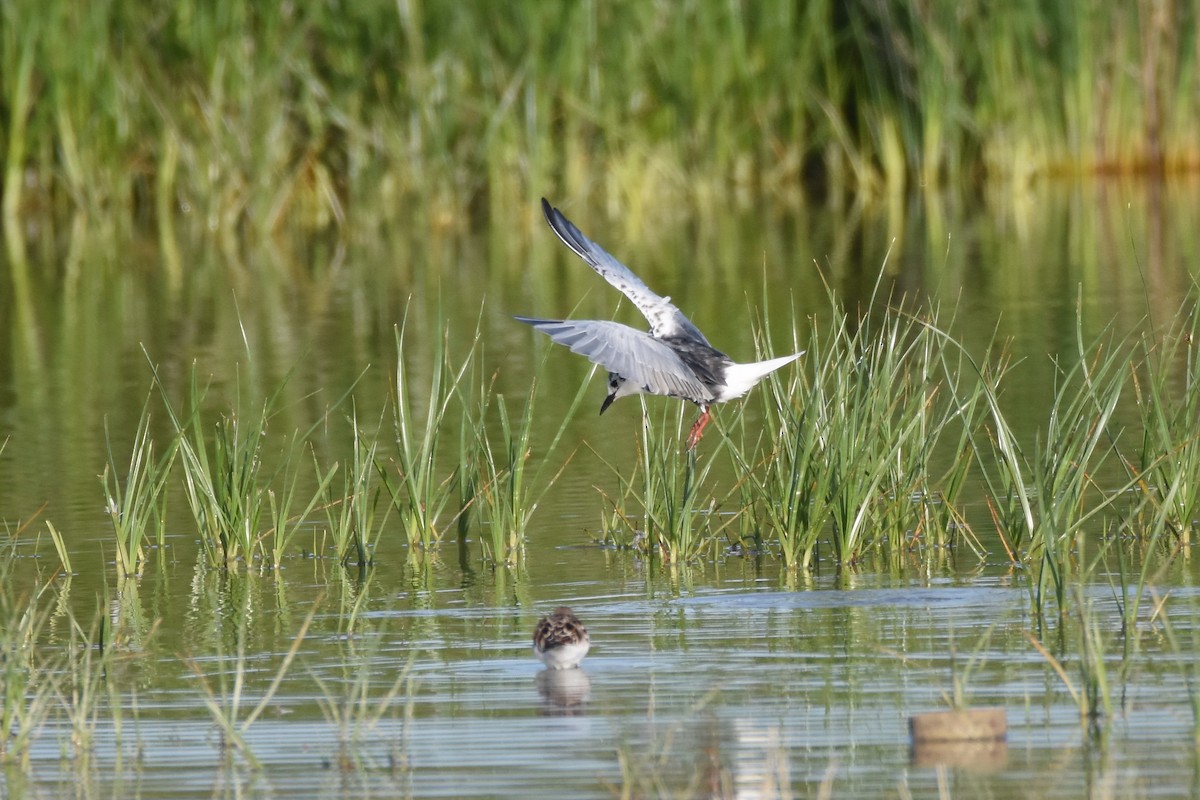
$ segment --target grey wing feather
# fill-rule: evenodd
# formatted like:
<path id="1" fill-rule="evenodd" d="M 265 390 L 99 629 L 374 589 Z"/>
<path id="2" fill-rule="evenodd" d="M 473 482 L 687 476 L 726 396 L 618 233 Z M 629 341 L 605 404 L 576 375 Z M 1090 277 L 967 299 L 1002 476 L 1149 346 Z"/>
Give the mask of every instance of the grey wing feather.
<path id="1" fill-rule="evenodd" d="M 661 297 L 648 288 L 644 282 L 628 268 L 585 235 L 557 209 L 543 197 L 542 206 L 546 220 L 558 237 L 607 281 L 625 295 L 648 320 L 652 334 L 656 337 L 678 336 L 682 335 L 691 337 L 708 344 L 707 340 L 691 321 L 667 298 Z"/>
<path id="2" fill-rule="evenodd" d="M 674 396 L 698 402 L 708 402 L 714 399 L 712 391 L 687 367 L 670 347 L 647 333 L 613 321 L 585 320 L 545 320 L 517 316 L 516 320 L 529 324 L 564 346 L 654 394 Z"/>

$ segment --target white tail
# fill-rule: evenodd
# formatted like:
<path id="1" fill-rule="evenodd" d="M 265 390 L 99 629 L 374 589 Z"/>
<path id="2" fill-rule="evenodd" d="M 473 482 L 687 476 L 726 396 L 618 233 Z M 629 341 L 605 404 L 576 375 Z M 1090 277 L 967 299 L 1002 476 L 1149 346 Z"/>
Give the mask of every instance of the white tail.
<path id="1" fill-rule="evenodd" d="M 758 362 L 742 364 L 735 363 L 726 367 L 724 377 L 726 385 L 715 400 L 721 402 L 741 396 L 754 386 L 764 377 L 770 373 L 794 361 L 803 355 L 805 350 L 794 354 Z"/>

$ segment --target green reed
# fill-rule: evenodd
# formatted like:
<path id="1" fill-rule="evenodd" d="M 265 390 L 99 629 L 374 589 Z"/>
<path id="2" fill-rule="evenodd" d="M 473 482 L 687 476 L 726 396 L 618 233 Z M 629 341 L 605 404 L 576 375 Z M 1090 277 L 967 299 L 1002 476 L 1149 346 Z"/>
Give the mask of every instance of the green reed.
<path id="1" fill-rule="evenodd" d="M 657 420 L 652 420 L 644 398 L 639 398 L 643 403 L 639 453 L 641 482 L 640 499 L 643 505 L 646 545 L 649 552 L 658 552 L 665 562 L 673 564 L 687 563 L 700 556 L 711 538 L 707 533 L 705 524 L 714 510 L 714 502 L 700 495 L 700 487 L 711 463 L 711 458 L 705 459 L 699 469 L 696 449 L 684 450 L 682 445 L 683 419 L 689 407 L 661 409 Z M 675 425 L 669 425 L 670 418 L 675 417 Z"/>
<path id="2" fill-rule="evenodd" d="M 778 546 L 785 565 L 789 570 L 810 567 L 819 542 L 832 515 L 832 500 L 835 490 L 835 471 L 824 468 L 825 442 L 821 426 L 827 414 L 824 388 L 831 378 L 829 372 L 837 368 L 835 359 L 826 356 L 827 347 L 821 330 L 813 330 L 803 364 L 812 364 L 816 377 L 809 383 L 801 369 L 796 369 L 791 379 L 786 382 L 776 374 L 768 376 L 759 389 L 765 398 L 765 429 L 775 438 L 762 458 L 754 458 L 735 448 L 733 452 L 739 468 L 763 501 L 757 506 Z"/>
<path id="3" fill-rule="evenodd" d="M 839 332 L 842 349 L 833 358 L 836 367 L 827 371 L 826 398 L 820 423 L 826 439 L 825 458 L 834 473 L 831 501 L 834 551 L 839 561 L 850 564 L 875 543 L 888 542 L 894 552 L 905 547 L 905 536 L 934 520 L 924 509 L 938 494 L 930 484 L 934 447 L 959 410 L 955 403 L 942 407 L 939 378 L 933 374 L 938 362 L 932 351 L 939 346 L 927 330 L 903 315 L 886 313 L 877 330 L 868 317 L 852 335 L 844 326 Z"/>
<path id="4" fill-rule="evenodd" d="M 281 486 L 278 492 L 268 487 L 266 494 L 271 524 L 264 536 L 269 543 L 269 550 L 264 547 L 273 568 L 278 570 L 295 536 L 302 528 L 311 524 L 311 516 L 325 498 L 327 490 L 340 466 L 336 463 L 323 470 L 314 453 L 312 461 L 317 486 L 314 490 L 301 483 L 302 471 L 298 463 L 301 450 L 301 440 L 298 433 L 293 436 L 285 447 L 285 456 L 279 471 Z M 306 503 L 299 512 L 295 511 L 301 501 Z"/>
<path id="5" fill-rule="evenodd" d="M 803 363 L 811 369 L 811 380 L 799 369 L 789 383 L 774 375 L 763 386 L 765 419 L 772 437 L 764 454 L 738 454 L 738 468 L 755 487 L 764 514 L 788 569 L 810 566 L 822 536 L 828 532 L 834 555 L 841 564 L 852 564 L 871 551 L 902 552 L 920 542 L 943 546 L 961 537 L 977 550 L 956 504 L 972 460 L 968 437 L 982 396 L 977 387 L 960 385 L 961 353 L 938 328 L 936 311 L 925 321 L 895 309 L 868 309 L 853 322 L 830 294 L 832 317 L 827 331 L 813 331 Z M 940 475 L 939 460 L 948 463 Z"/>
<path id="6" fill-rule="evenodd" d="M 105 494 L 105 506 L 112 523 L 116 546 L 118 571 L 124 576 L 141 575 L 145 557 L 143 542 L 151 532 L 157 531 L 157 541 L 162 542 L 167 484 L 177 452 L 178 440 L 172 440 L 160 457 L 155 455 L 155 444 L 150 431 L 151 416 L 148 396 L 140 417 L 123 483 L 119 476 L 121 469 L 115 456 L 106 420 L 105 437 L 108 460 L 101 478 Z"/>
<path id="7" fill-rule="evenodd" d="M 462 384 L 476 358 L 480 335 L 478 326 L 469 348 L 458 362 L 454 362 L 448 346 L 450 333 L 439 320 L 433 328 L 434 334 L 426 340 L 433 346 L 421 363 L 421 371 L 428 372 L 424 382 L 413 375 L 414 364 L 408 363 L 416 349 L 410 344 L 408 327 L 413 310 L 410 305 L 402 322 L 395 330 L 397 357 L 395 394 L 392 398 L 394 449 L 390 462 L 379 462 L 382 482 L 398 512 L 410 547 L 428 550 L 440 543 L 447 523 L 447 509 L 455 493 L 454 468 L 445 468 L 442 438 L 461 399 Z"/>
<path id="8" fill-rule="evenodd" d="M 1038 439 L 1031 471 L 1036 515 L 1029 556 L 1037 565 L 1036 590 L 1037 608 L 1047 608 L 1048 590 L 1052 590 L 1061 616 L 1067 610 L 1067 590 L 1073 583 L 1072 573 L 1083 550 L 1090 526 L 1138 481 L 1137 475 L 1121 486 L 1101 486 L 1095 478 L 1109 456 L 1115 453 L 1120 431 L 1113 428 L 1113 416 L 1126 385 L 1128 357 L 1122 345 L 1108 347 L 1102 342 L 1088 349 L 1082 341 L 1081 327 L 1077 320 L 1076 337 L 1078 360 L 1070 367 L 1060 372 L 1044 436 Z"/>
<path id="9" fill-rule="evenodd" d="M 1164 333 L 1146 333 L 1139 341 L 1143 367 L 1147 374 L 1143 380 L 1134 375 L 1134 389 L 1142 430 L 1142 438 L 1138 462 L 1144 480 L 1141 487 L 1153 512 L 1148 528 L 1153 531 L 1163 527 L 1182 547 L 1187 547 L 1200 529 L 1200 356 L 1197 351 L 1197 337 L 1200 333 L 1200 316 L 1195 309 L 1200 290 L 1194 290 L 1187 303 Z"/>
<path id="10" fill-rule="evenodd" d="M 635 529 L 638 517 L 627 507 L 618 515 L 645 552 L 658 555 L 669 565 L 686 565 L 704 557 L 714 556 L 717 537 L 735 522 L 743 510 L 735 501 L 740 495 L 736 488 L 727 491 L 717 482 L 714 469 L 730 445 L 729 438 L 715 415 L 704 438 L 688 451 L 686 423 L 695 410 L 692 406 L 675 402 L 660 403 L 657 412 L 652 407 L 656 402 L 639 395 L 642 406 L 642 419 L 638 443 L 638 470 L 629 480 L 622 497 L 632 494 L 641 507 L 641 531 Z"/>
<path id="11" fill-rule="evenodd" d="M 260 405 L 243 399 L 239 385 L 229 409 L 219 412 L 214 423 L 204 411 L 209 387 L 200 385 L 197 365 L 192 365 L 185 404 L 177 410 L 155 366 L 151 365 L 153 380 L 165 406 L 176 436 L 169 453 L 178 458 L 185 498 L 199 533 L 202 551 L 208 565 L 228 568 L 243 562 L 248 568 L 258 559 L 261 567 L 278 569 L 288 546 L 319 504 L 339 465 L 323 468 L 314 460 L 316 489 L 309 493 L 301 454 L 321 421 L 284 439 L 278 451 L 270 448 L 269 423 L 279 406 L 287 381 L 286 377 Z M 136 500 L 149 504 L 160 503 L 170 463 L 161 458 L 161 471 L 151 473 L 155 480 L 140 478 L 133 486 Z M 143 412 L 137 440 L 139 449 L 149 451 L 151 445 L 145 433 L 149 413 Z M 353 386 L 330 406 L 335 409 L 348 395 Z"/>
<path id="12" fill-rule="evenodd" d="M 374 481 L 378 475 L 378 439 L 368 439 L 360 427 L 355 410 L 351 417 L 353 440 L 350 460 L 346 465 L 340 490 L 336 493 L 331 490 L 332 483 L 327 481 L 322 505 L 339 562 L 363 567 L 373 563 L 373 552 L 386 526 L 391 505 L 387 504 L 383 511 L 379 512 L 379 502 L 383 488 Z"/>
<path id="13" fill-rule="evenodd" d="M 249 566 L 253 559 L 264 554 L 262 522 L 268 511 L 269 499 L 264 463 L 266 435 L 272 400 L 267 401 L 261 406 L 243 410 L 240 395 L 228 413 L 222 413 L 210 430 L 202 410 L 208 389 L 199 385 L 197 370 L 194 366 L 190 376 L 186 410 L 176 411 L 155 371 L 155 377 L 178 438 L 178 450 L 185 496 L 197 526 L 205 559 L 212 566 L 231 567 L 242 560 Z"/>
<path id="14" fill-rule="evenodd" d="M 1012 367 L 1008 353 L 1002 350 L 989 362 L 979 363 L 964 351 L 964 356 L 978 382 L 984 400 L 985 420 L 977 433 L 973 431 L 970 438 L 980 472 L 984 480 L 984 499 L 1001 543 L 1012 563 L 1022 562 L 1028 542 L 1033 538 L 1036 526 L 1028 478 L 1029 466 L 1024 451 L 1000 406 L 1000 396 L 1005 378 Z"/>
<path id="15" fill-rule="evenodd" d="M 1115 10 L 1095 0 L 998 9 L 945 2 L 845 4 L 829 1 L 761 6 L 698 4 L 683 10 L 630 0 L 601 4 L 514 3 L 500 24 L 487 6 L 362 4 L 347 8 L 182 1 L 164 7 L 96 5 L 81 13 L 68 0 L 15 0 L 4 5 L 0 41 L 0 102 L 11 118 L 5 156 L 5 218 L 15 220 L 23 195 L 45 207 L 120 208 L 138 214 L 150 189 L 164 231 L 184 203 L 217 230 L 234 230 L 243 219 L 261 230 L 275 230 L 285 218 L 308 227 L 342 226 L 349 200 L 383 218 L 434 229 L 477 198 L 495 215 L 559 180 L 565 189 L 632 198 L 721 196 L 723 186 L 795 190 L 807 172 L 822 174 L 837 188 L 893 195 L 905 185 L 965 186 L 980 172 L 1022 186 L 1031 173 L 1194 165 L 1190 94 L 1197 72 L 1187 38 L 1169 33 L 1194 29 L 1196 10 L 1184 4 L 1126 4 Z"/>
<path id="16" fill-rule="evenodd" d="M 490 536 L 482 539 L 486 557 L 494 563 L 515 564 L 520 560 L 528 521 L 537 504 L 528 502 L 527 464 L 533 456 L 530 446 L 536 389 L 535 381 L 526 397 L 524 413 L 515 426 L 510 418 L 505 397 L 498 394 L 496 403 L 500 424 L 500 445 L 493 450 L 484 425 L 477 426 L 480 440 L 476 450 L 480 457 L 479 477 L 482 483 L 474 497 L 482 500 L 487 514 L 486 525 Z"/>
<path id="17" fill-rule="evenodd" d="M 1136 487 L 1140 492 L 1137 525 L 1129 524 L 1130 531 L 1139 535 L 1145 549 L 1138 572 L 1135 592 L 1125 605 L 1124 614 L 1127 629 L 1133 629 L 1144 594 L 1159 564 L 1152 556 L 1162 553 L 1168 560 L 1179 553 L 1190 558 L 1194 538 L 1200 527 L 1200 488 L 1200 434 L 1196 433 L 1200 414 L 1200 401 L 1194 396 L 1200 388 L 1196 344 L 1198 330 L 1197 305 L 1200 300 L 1200 288 L 1194 287 L 1184 306 L 1162 334 L 1150 330 L 1139 339 L 1140 364 L 1131 373 L 1141 430 L 1141 441 L 1136 463 Z"/>
<path id="18" fill-rule="evenodd" d="M 61 532 L 55 527 L 53 523 L 48 520 L 46 522 L 46 528 L 63 572 L 68 578 L 75 574 L 72 565 L 71 557 L 64 538 Z"/>
<path id="19" fill-rule="evenodd" d="M 494 445 L 486 417 L 488 387 L 481 387 L 485 399 L 478 405 L 482 413 L 473 425 L 478 438 L 473 450 L 478 455 L 480 466 L 477 471 L 481 482 L 474 497 L 482 501 L 489 536 L 483 539 L 486 557 L 495 563 L 515 564 L 520 560 L 529 524 L 542 496 L 550 490 L 573 456 L 573 452 L 560 463 L 556 461 L 555 454 L 569 425 L 586 394 L 590 381 L 583 381 L 548 444 L 543 445 L 534 435 L 538 423 L 545 423 L 544 415 L 538 416 L 535 411 L 538 383 L 535 377 L 525 398 L 523 413 L 517 420 L 510 415 L 505 395 L 495 395 L 495 406 L 499 423 L 499 443 Z M 546 470 L 554 469 L 554 473 L 546 477 Z"/>

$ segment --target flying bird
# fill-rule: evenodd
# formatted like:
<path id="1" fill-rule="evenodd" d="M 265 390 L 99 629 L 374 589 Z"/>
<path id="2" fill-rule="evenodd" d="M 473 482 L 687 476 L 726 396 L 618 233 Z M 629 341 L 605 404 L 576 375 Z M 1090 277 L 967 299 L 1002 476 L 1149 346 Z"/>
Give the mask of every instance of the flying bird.
<path id="1" fill-rule="evenodd" d="M 608 393 L 600 408 L 601 415 L 617 398 L 644 393 L 680 398 L 696 404 L 702 412 L 688 435 L 688 450 L 694 449 L 711 417 L 710 405 L 742 396 L 768 374 L 800 357 L 804 352 L 753 363 L 738 363 L 711 346 L 705 336 L 670 300 L 653 293 L 637 275 L 585 235 L 543 197 L 541 206 L 546 220 L 559 239 L 636 306 L 650 324 L 648 333 L 614 321 L 594 320 L 560 320 L 514 317 L 608 370 Z"/>

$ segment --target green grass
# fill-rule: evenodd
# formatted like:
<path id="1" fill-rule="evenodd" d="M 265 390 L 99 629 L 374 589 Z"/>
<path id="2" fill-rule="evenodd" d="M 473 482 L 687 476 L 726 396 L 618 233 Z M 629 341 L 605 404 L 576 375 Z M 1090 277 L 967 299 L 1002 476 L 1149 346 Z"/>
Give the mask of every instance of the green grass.
<path id="1" fill-rule="evenodd" d="M 538 383 L 535 377 L 525 398 L 521 417 L 513 419 L 504 394 L 495 395 L 494 404 L 482 403 L 480 407 L 484 413 L 489 405 L 494 405 L 499 424 L 499 432 L 483 412 L 473 425 L 478 439 L 472 449 L 480 465 L 475 470 L 480 484 L 475 497 L 482 502 L 481 512 L 488 535 L 481 538 L 485 548 L 485 557 L 493 563 L 515 565 L 521 561 L 529 525 L 541 497 L 550 491 L 573 457 L 574 451 L 560 462 L 556 453 L 587 391 L 589 381 L 583 381 L 548 444 L 534 444 L 535 425 L 546 424 L 545 415 L 536 413 Z"/>
<path id="2" fill-rule="evenodd" d="M 982 391 L 977 382 L 963 379 L 962 351 L 939 330 L 936 309 L 920 319 L 900 309 L 868 307 L 852 320 L 829 294 L 832 316 L 826 330 L 813 331 L 806 353 L 789 381 L 775 375 L 763 385 L 764 437 L 753 447 L 736 453 L 738 470 L 754 489 L 760 511 L 788 569 L 812 567 L 820 543 L 827 542 L 837 563 L 852 566 L 870 553 L 900 554 L 921 545 L 942 547 L 964 542 L 979 551 L 957 503 L 973 461 L 969 438 L 977 420 Z"/>
<path id="3" fill-rule="evenodd" d="M 139 420 L 124 481 L 119 478 L 120 468 L 110 440 L 107 424 L 104 431 L 109 459 L 101 478 L 105 494 L 105 506 L 113 526 L 118 568 L 123 576 L 141 575 L 145 558 L 144 541 L 150 533 L 157 532 L 157 540 L 161 543 L 165 523 L 164 510 L 167 483 L 176 455 L 176 441 L 172 440 L 161 455 L 155 456 L 155 444 L 150 433 L 151 416 L 148 397 Z"/>
<path id="4" fill-rule="evenodd" d="M 823 557 L 842 570 L 885 564 L 900 572 L 948 551 L 985 556 L 974 526 L 989 518 L 1009 560 L 1032 571 L 1029 586 L 1035 614 L 1071 615 L 1071 589 L 1124 550 L 1111 548 L 1116 533 L 1151 543 L 1139 566 L 1141 586 L 1162 562 L 1187 551 L 1194 508 L 1194 378 L 1189 348 L 1196 322 L 1187 314 L 1159 339 L 1146 335 L 1137 347 L 1115 336 L 1084 341 L 1081 309 L 1076 309 L 1075 357 L 1058 370 L 1047 418 L 1031 441 L 1020 441 L 1009 419 L 1007 390 L 1021 366 L 990 344 L 976 357 L 952 336 L 939 308 L 915 310 L 874 300 L 851 315 L 829 291 L 829 312 L 819 326 L 792 320 L 791 330 L 810 329 L 803 359 L 766 379 L 748 399 L 718 409 L 718 424 L 696 452 L 683 452 L 684 403 L 656 398 L 645 399 L 635 466 L 609 464 L 619 486 L 606 500 L 605 538 L 679 564 L 719 557 L 722 548 L 777 557 L 785 572 L 814 569 Z M 193 369 L 181 411 L 152 368 L 174 435 L 164 448 L 152 441 L 149 407 L 143 409 L 124 478 L 118 482 L 114 443 L 104 484 L 123 575 L 144 569 L 143 537 L 156 529 L 161 543 L 169 476 L 178 477 L 208 565 L 277 568 L 296 548 L 298 532 L 312 529 L 314 544 L 328 535 L 339 562 L 369 567 L 380 540 L 395 528 L 418 564 L 437 553 L 448 530 L 458 526 L 460 563 L 471 563 L 467 542 L 478 531 L 484 562 L 517 565 L 537 506 L 569 467 L 574 453 L 558 459 L 589 383 L 582 382 L 564 415 L 551 426 L 537 408 L 543 362 L 535 366 L 519 414 L 497 387 L 497 373 L 476 331 L 467 343 L 452 342 L 449 327 L 436 316 L 432 338 L 412 335 L 421 311 L 411 308 L 396 332 L 395 393 L 376 430 L 364 429 L 352 412 L 344 460 L 322 461 L 312 436 L 327 415 L 282 439 L 269 430 L 283 386 L 262 401 L 210 399 Z M 1118 410 L 1136 399 L 1142 436 L 1117 423 Z M 761 357 L 778 349 L 758 343 Z"/>
<path id="5" fill-rule="evenodd" d="M 1195 344 L 1200 331 L 1200 316 L 1196 313 L 1194 295 L 1162 334 L 1148 333 L 1141 338 L 1140 348 L 1145 377 L 1134 376 L 1134 390 L 1141 423 L 1142 440 L 1136 463 L 1145 480 L 1142 487 L 1154 517 L 1151 527 L 1164 526 L 1175 541 L 1187 546 L 1200 530 L 1200 430 L 1196 427 L 1200 416 L 1200 361 Z"/>
<path id="6" fill-rule="evenodd" d="M 344 469 L 340 492 L 333 491 L 334 484 L 331 480 L 325 483 L 323 507 L 329 533 L 333 541 L 339 562 L 363 567 L 373 563 L 373 552 L 388 524 L 392 505 L 386 502 L 380 510 L 382 486 L 376 483 L 379 468 L 378 457 L 379 442 L 360 429 L 356 410 L 351 416 L 353 439 L 351 456 Z"/>
<path id="7" fill-rule="evenodd" d="M 1128 354 L 1119 342 L 1111 346 L 1104 340 L 1087 349 L 1077 329 L 1078 362 L 1061 372 L 1044 437 L 1038 439 L 1032 471 L 1036 521 L 1030 544 L 1030 559 L 1037 564 L 1037 608 L 1047 608 L 1050 591 L 1061 615 L 1068 608 L 1067 593 L 1074 582 L 1071 571 L 1078 568 L 1078 555 L 1085 550 L 1085 539 L 1096 526 L 1096 517 L 1110 509 L 1137 480 L 1114 486 L 1100 484 L 1096 478 L 1111 455 L 1119 452 L 1117 447 L 1121 432 L 1113 417 L 1128 379 Z"/>
<path id="8" fill-rule="evenodd" d="M 158 382 L 177 440 L 185 497 L 196 523 L 206 561 L 212 566 L 231 568 L 241 563 L 249 569 L 255 560 L 265 555 L 266 519 L 269 501 L 267 478 L 266 428 L 271 411 L 271 401 L 244 409 L 240 396 L 227 413 L 220 413 L 214 423 L 204 414 L 203 407 L 208 389 L 200 385 L 197 369 L 193 367 L 188 386 L 187 406 L 176 411 L 162 383 Z"/>
<path id="9" fill-rule="evenodd" d="M 635 2 L 548 4 L 522 0 L 498 17 L 488 5 L 420 4 L 298 7 L 184 0 L 164 8 L 95 3 L 82 14 L 68 0 L 15 0 L 4 5 L 0 39 L 0 103 L 12 121 L 3 143 L 6 229 L 13 232 L 24 207 L 122 209 L 131 216 L 153 214 L 167 242 L 184 209 L 214 230 L 232 230 L 241 222 L 268 233 L 287 223 L 313 228 L 344 227 L 352 205 L 361 225 L 405 224 L 432 231 L 469 224 L 460 212 L 477 201 L 497 216 L 551 188 L 623 200 L 635 215 L 667 199 L 705 206 L 730 187 L 788 193 L 808 183 L 871 196 L 895 196 L 908 185 L 930 189 L 968 185 L 979 173 L 1017 189 L 1037 175 L 1094 171 L 1196 170 L 1200 157 L 1191 128 L 1197 65 L 1186 32 L 1195 28 L 1195 8 L 1177 4 L 1109 6 L 1096 0 L 998 7 L 936 3 L 689 4 L 682 8 Z M 178 285 L 180 259 L 162 261 Z"/>
<path id="10" fill-rule="evenodd" d="M 601 458 L 618 481 L 619 487 L 613 496 L 601 490 L 609 510 L 602 520 L 603 540 L 657 558 L 674 569 L 717 558 L 722 541 L 742 542 L 740 525 L 747 512 L 745 486 L 738 482 L 726 483 L 718 477 L 733 445 L 715 407 L 705 434 L 692 450 L 687 448 L 688 432 L 697 412 L 695 406 L 672 399 L 649 398 L 639 395 L 642 411 L 636 448 L 636 462 L 632 468 Z"/>
<path id="11" fill-rule="evenodd" d="M 480 334 L 477 328 L 465 355 L 452 354 L 449 346 L 450 332 L 439 316 L 434 325 L 435 334 L 429 339 L 433 349 L 418 361 L 406 343 L 412 308 L 411 303 L 403 321 L 395 330 L 396 352 L 395 393 L 392 397 L 393 448 L 391 457 L 378 459 L 381 480 L 397 510 L 408 546 L 429 551 L 439 544 L 456 516 L 466 510 L 461 507 L 454 509 L 452 501 L 459 487 L 454 480 L 459 465 L 447 466 L 443 436 L 456 419 L 461 426 L 462 388 L 477 353 Z"/>

